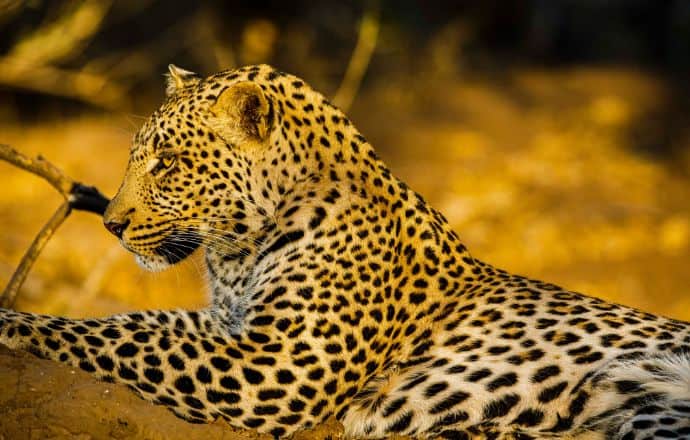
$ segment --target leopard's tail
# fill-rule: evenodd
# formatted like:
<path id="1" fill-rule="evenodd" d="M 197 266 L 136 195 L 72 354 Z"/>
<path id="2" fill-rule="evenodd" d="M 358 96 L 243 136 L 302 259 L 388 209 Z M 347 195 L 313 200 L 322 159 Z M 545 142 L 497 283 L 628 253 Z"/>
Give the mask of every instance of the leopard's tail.
<path id="1" fill-rule="evenodd" d="M 582 424 L 583 430 L 602 433 L 606 439 L 623 440 L 654 438 L 690 438 L 690 352 L 680 352 L 673 354 L 650 355 L 640 358 L 615 361 L 607 366 L 603 372 L 592 377 L 591 381 L 593 416 Z"/>

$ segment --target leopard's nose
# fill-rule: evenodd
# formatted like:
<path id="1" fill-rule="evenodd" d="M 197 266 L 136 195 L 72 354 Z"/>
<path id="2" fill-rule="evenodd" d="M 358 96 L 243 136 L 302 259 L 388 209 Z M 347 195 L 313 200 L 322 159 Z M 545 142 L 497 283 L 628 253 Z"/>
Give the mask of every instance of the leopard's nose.
<path id="1" fill-rule="evenodd" d="M 130 220 L 125 220 L 124 222 L 110 221 L 105 222 L 104 225 L 108 231 L 115 235 L 117 238 L 121 238 L 124 231 L 130 223 Z"/>

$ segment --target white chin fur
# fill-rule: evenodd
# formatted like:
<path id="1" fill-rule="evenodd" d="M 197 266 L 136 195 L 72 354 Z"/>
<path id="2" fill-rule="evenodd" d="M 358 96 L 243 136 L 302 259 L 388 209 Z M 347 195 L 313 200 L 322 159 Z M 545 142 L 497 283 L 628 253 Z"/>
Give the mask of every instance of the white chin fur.
<path id="1" fill-rule="evenodd" d="M 157 256 L 155 257 L 147 257 L 139 255 L 135 255 L 135 260 L 139 266 L 148 271 L 153 272 L 160 272 L 170 267 L 171 266 L 164 257 Z"/>

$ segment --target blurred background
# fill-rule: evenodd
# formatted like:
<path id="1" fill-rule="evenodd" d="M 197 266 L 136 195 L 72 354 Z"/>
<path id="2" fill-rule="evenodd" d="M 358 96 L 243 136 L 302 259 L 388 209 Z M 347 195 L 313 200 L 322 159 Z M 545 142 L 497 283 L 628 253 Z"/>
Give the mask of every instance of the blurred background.
<path id="1" fill-rule="evenodd" d="M 396 173 L 446 215 L 475 256 L 508 270 L 558 283 L 572 289 L 677 318 L 690 319 L 690 2 L 683 0 L 462 0 L 314 1 L 244 1 L 172 2 L 160 0 L 0 0 L 0 140 L 28 154 L 43 154 L 72 177 L 113 196 L 123 174 L 130 140 L 144 118 L 162 102 L 168 62 L 205 75 L 244 64 L 267 62 L 301 77 L 341 106 Z M 205 303 L 204 274 L 198 256 L 163 274 L 144 273 L 105 230 L 97 216 L 77 211 L 66 221 L 41 254 L 18 298 L 17 309 L 72 316 L 93 316 L 144 308 L 197 307 Z M 4 285 L 37 231 L 63 200 L 51 187 L 34 176 L 0 162 L 0 284 Z"/>

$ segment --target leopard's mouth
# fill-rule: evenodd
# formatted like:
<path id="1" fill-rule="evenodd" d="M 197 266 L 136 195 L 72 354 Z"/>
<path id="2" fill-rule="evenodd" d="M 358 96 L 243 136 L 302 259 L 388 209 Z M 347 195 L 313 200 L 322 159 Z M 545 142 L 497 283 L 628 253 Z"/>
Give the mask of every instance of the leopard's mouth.
<path id="1" fill-rule="evenodd" d="M 195 230 L 175 230 L 166 237 L 157 247 L 153 249 L 153 253 L 164 258 L 168 264 L 173 265 L 183 260 L 193 253 L 202 243 L 201 237 Z"/>
<path id="2" fill-rule="evenodd" d="M 202 236 L 198 231 L 191 228 L 185 228 L 183 229 L 175 229 L 169 230 L 164 233 L 150 234 L 142 236 L 126 237 L 121 238 L 120 241 L 123 247 L 134 255 L 137 262 L 143 269 L 153 272 L 160 272 L 184 260 L 199 248 L 203 242 Z"/>

